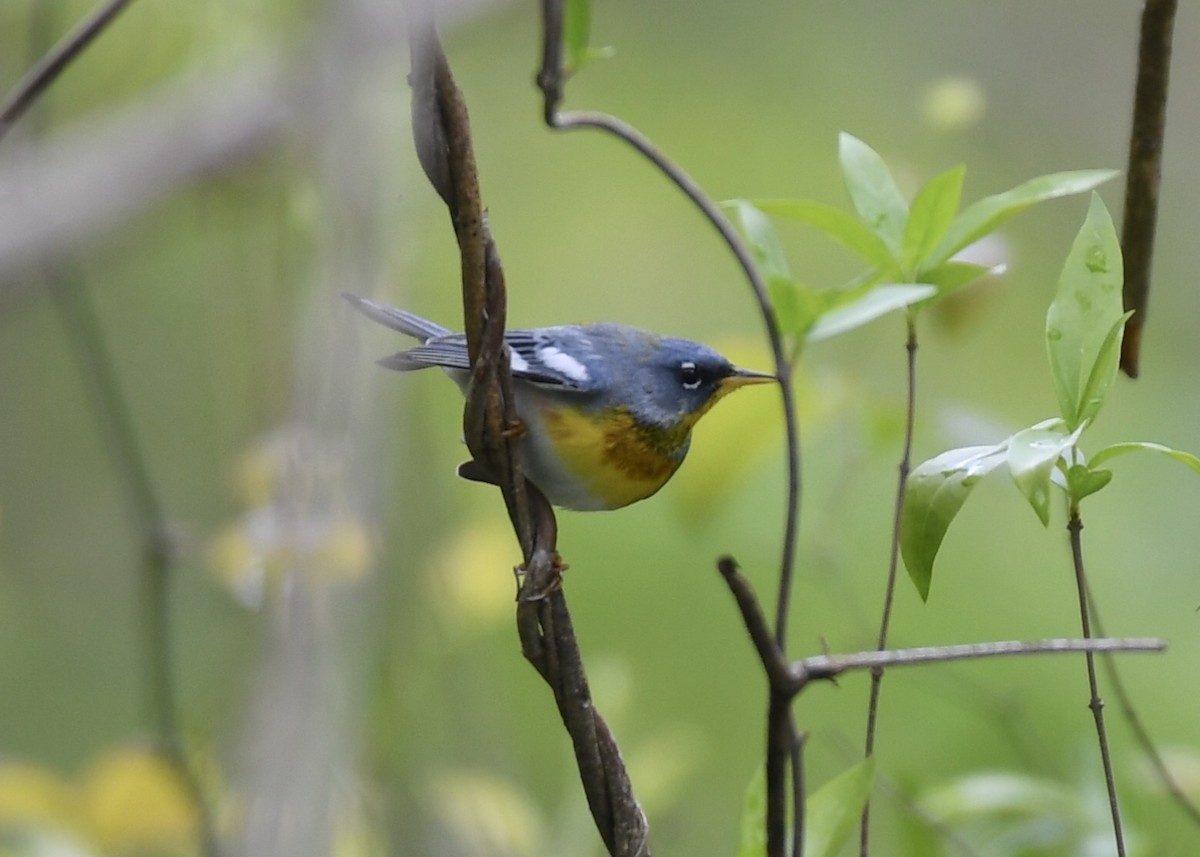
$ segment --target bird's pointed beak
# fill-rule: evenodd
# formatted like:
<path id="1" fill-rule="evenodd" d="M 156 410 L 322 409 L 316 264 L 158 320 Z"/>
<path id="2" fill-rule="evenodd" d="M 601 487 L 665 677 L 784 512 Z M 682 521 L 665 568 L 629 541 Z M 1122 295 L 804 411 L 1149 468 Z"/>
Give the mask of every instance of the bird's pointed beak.
<path id="1" fill-rule="evenodd" d="M 733 372 L 721 381 L 722 392 L 731 392 L 744 386 L 774 382 L 778 380 L 774 375 L 747 369 L 735 367 Z"/>

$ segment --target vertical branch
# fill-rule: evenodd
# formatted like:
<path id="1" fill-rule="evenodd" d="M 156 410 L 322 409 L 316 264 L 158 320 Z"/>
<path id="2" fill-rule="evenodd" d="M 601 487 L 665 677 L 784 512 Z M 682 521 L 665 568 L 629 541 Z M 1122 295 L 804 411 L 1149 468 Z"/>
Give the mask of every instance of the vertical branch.
<path id="1" fill-rule="evenodd" d="M 140 567 L 138 575 L 139 614 L 141 621 L 140 647 L 143 660 L 143 715 L 154 737 L 156 750 L 171 769 L 196 812 L 199 844 L 203 854 L 214 857 L 220 853 L 214 821 L 198 780 L 188 762 L 180 734 L 176 707 L 170 601 L 173 550 L 166 517 L 149 473 L 149 466 L 135 429 L 132 413 L 117 377 L 115 366 L 90 296 L 74 264 L 68 259 L 42 262 L 42 274 L 75 361 L 85 379 L 93 412 L 114 464 L 124 482 L 131 517 L 139 541 Z M 66 68 L 98 37 L 131 0 L 110 0 L 91 14 L 34 65 L 6 97 L 0 109 L 0 140 Z M 40 9 L 34 12 L 31 44 L 36 51 L 50 20 Z"/>
<path id="2" fill-rule="evenodd" d="M 562 565 L 556 549 L 557 529 L 553 511 L 539 490 L 524 479 L 518 443 L 522 428 L 514 410 L 508 352 L 504 339 L 506 295 L 500 258 L 488 228 L 480 194 L 465 103 L 455 83 L 432 22 L 426 17 L 411 23 L 414 142 L 424 171 L 448 208 L 460 248 L 465 329 L 472 368 L 464 416 L 464 437 L 475 461 L 500 487 L 525 559 L 524 575 L 517 606 L 517 626 L 524 654 L 553 691 L 560 716 L 571 737 L 589 809 L 609 853 L 615 857 L 649 857 L 647 822 L 635 797 L 615 739 L 594 706 L 561 583 Z"/>
<path id="3" fill-rule="evenodd" d="M 1126 853 L 1117 793 L 1103 712 L 1104 704 L 1099 692 L 1095 666 L 1095 653 L 1088 650 L 1085 654 L 1090 694 L 1089 707 L 1093 714 L 1098 740 L 1118 857 L 1125 857 Z M 1069 515 L 1068 530 L 1079 602 L 1083 639 L 1092 640 L 1088 589 L 1082 552 L 1081 533 L 1083 527 L 1077 503 L 1072 502 Z"/>
<path id="4" fill-rule="evenodd" d="M 1138 377 L 1141 337 L 1147 310 L 1157 217 L 1173 30 L 1177 0 L 1146 0 L 1142 13 L 1138 57 L 1138 70 L 1126 178 L 1125 201 L 1121 243 L 1124 260 L 1124 308 L 1135 312 L 1126 323 L 1119 367 L 1131 378 Z"/>
<path id="5" fill-rule="evenodd" d="M 149 474 L 149 468 L 133 426 L 133 418 L 116 376 L 114 365 L 89 296 L 76 272 L 67 263 L 45 268 L 46 281 L 77 364 L 85 376 L 93 410 L 117 470 L 124 479 L 132 518 L 140 538 L 141 568 L 139 576 L 145 680 L 145 715 L 155 736 L 158 751 L 173 770 L 197 812 L 202 853 L 214 857 L 220 852 L 212 816 L 198 781 L 190 767 L 183 748 L 176 716 L 170 614 L 170 585 L 172 554 L 167 522 Z"/>
<path id="6" fill-rule="evenodd" d="M 905 346 L 907 358 L 907 394 L 905 431 L 894 505 L 892 535 L 884 599 L 876 650 L 883 651 L 887 646 L 899 560 L 900 532 L 903 517 L 905 490 L 911 466 L 911 453 L 915 421 L 916 387 L 916 355 L 918 343 L 914 318 L 911 313 L 906 315 L 907 333 Z M 880 667 L 872 669 L 864 754 L 870 757 L 874 752 L 879 703 L 884 670 Z M 863 809 L 860 830 L 860 857 L 866 857 L 869 853 L 870 803 L 869 797 Z"/>

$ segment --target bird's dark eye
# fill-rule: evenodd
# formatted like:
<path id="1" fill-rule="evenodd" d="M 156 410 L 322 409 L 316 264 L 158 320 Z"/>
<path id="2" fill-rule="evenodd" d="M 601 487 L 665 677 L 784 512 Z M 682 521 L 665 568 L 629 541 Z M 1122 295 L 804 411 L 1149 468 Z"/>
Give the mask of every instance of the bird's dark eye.
<path id="1" fill-rule="evenodd" d="M 691 390 L 697 389 L 700 385 L 702 381 L 702 377 L 701 373 L 693 361 L 685 361 L 680 364 L 679 371 L 679 375 L 681 383 L 684 389 Z"/>

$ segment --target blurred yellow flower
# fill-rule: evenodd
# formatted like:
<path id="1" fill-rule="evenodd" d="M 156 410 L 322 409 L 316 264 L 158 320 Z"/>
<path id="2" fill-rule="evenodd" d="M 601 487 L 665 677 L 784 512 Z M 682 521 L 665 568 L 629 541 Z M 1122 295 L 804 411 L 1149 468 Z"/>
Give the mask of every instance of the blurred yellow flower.
<path id="1" fill-rule="evenodd" d="M 28 763 L 10 762 L 0 764 L 0 831 L 23 827 L 59 829 L 66 831 L 76 830 L 81 817 L 79 797 L 74 788 L 53 772 Z"/>
<path id="2" fill-rule="evenodd" d="M 196 841 L 198 826 L 198 815 L 177 774 L 158 754 L 142 749 L 125 747 L 108 751 L 91 763 L 83 778 L 81 792 L 85 817 L 93 838 L 106 853 L 151 852 L 157 854 L 189 851 Z"/>
<path id="3" fill-rule="evenodd" d="M 532 857 L 543 853 L 542 844 L 546 838 L 543 822 L 532 801 L 512 783 L 485 773 L 444 773 L 435 778 L 428 793 L 433 803 L 431 810 L 440 818 L 447 834 L 456 845 L 455 853 L 480 857 Z"/>
<path id="4" fill-rule="evenodd" d="M 369 570 L 373 553 L 371 539 L 361 518 L 341 499 L 345 470 L 335 447 L 322 443 L 313 433 L 294 427 L 275 431 L 253 445 L 234 467 L 234 486 L 239 499 L 248 507 L 238 520 L 219 531 L 210 542 L 208 554 L 211 568 L 218 581 L 245 605 L 256 609 L 289 573 L 298 572 L 319 583 L 350 582 L 361 579 Z"/>
<path id="5" fill-rule="evenodd" d="M 512 618 L 517 585 L 512 570 L 521 557 L 514 535 L 506 525 L 496 521 L 470 523 L 456 533 L 442 549 L 435 560 L 435 567 L 425 580 L 432 589 L 430 603 L 438 606 L 444 622 L 450 629 L 469 632 L 493 627 Z"/>
<path id="6" fill-rule="evenodd" d="M 960 131 L 978 123 L 986 110 L 986 95 L 978 80 L 963 76 L 947 76 L 931 82 L 922 93 L 921 109 L 927 123 L 937 130 L 946 131 Z"/>
<path id="7" fill-rule="evenodd" d="M 31 852 L 80 855 L 163 855 L 195 853 L 199 815 L 174 770 L 157 754 L 146 748 L 122 747 L 108 750 L 92 762 L 77 783 L 67 780 L 44 768 L 28 763 L 0 763 L 0 840 L 7 833 L 20 835 L 19 842 L 33 843 Z M 55 843 L 50 851 L 36 843 Z M 13 854 L 28 853 L 19 847 Z"/>

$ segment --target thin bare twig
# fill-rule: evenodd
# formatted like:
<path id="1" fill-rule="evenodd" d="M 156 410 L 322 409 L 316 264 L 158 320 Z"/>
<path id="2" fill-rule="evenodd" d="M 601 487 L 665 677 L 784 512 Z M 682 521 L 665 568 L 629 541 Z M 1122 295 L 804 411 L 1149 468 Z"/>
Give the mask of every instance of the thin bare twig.
<path id="1" fill-rule="evenodd" d="M 1113 652 L 1160 652 L 1166 649 L 1165 641 L 1158 638 L 1103 638 L 1090 637 L 1082 639 L 1062 638 L 1037 641 L 1003 641 L 863 652 L 846 655 L 816 655 L 790 664 L 794 693 L 809 681 L 833 679 L 848 671 L 947 662 L 961 660 L 1046 654 Z"/>
<path id="2" fill-rule="evenodd" d="M 795 690 L 794 676 L 768 624 L 751 584 L 740 572 L 734 558 L 726 556 L 718 560 L 718 569 L 734 597 L 768 680 L 767 740 L 765 766 L 766 804 L 765 812 L 766 852 L 769 857 L 783 857 L 786 829 L 787 767 L 801 760 L 799 750 L 801 740 L 790 706 Z M 793 853 L 800 857 L 803 840 L 804 792 L 795 786 L 803 784 L 803 772 L 792 770 Z"/>
<path id="3" fill-rule="evenodd" d="M 140 585 L 146 679 L 145 713 L 154 732 L 158 751 L 173 770 L 197 811 L 200 843 L 204 854 L 214 857 L 219 854 L 218 840 L 208 803 L 184 752 L 177 721 L 170 622 L 170 574 L 173 555 L 166 518 L 149 474 L 149 467 L 134 428 L 132 415 L 119 383 L 95 310 L 79 277 L 68 264 L 61 262 L 46 268 L 45 277 L 78 366 L 85 375 L 92 405 L 102 436 L 106 440 L 115 465 L 124 480 L 134 525 L 142 541 Z"/>
<path id="4" fill-rule="evenodd" d="M 154 737 L 155 750 L 171 770 L 196 811 L 199 844 L 203 854 L 216 857 L 220 850 L 210 807 L 185 753 L 178 722 L 170 615 L 171 568 L 174 554 L 167 519 L 150 475 L 149 464 L 134 427 L 134 421 L 90 295 L 69 254 L 41 263 L 41 277 L 56 307 L 66 341 L 84 378 L 100 435 L 107 444 L 114 465 L 123 482 L 134 528 L 140 541 L 140 565 L 138 576 L 142 630 L 144 717 Z M 38 63 L 0 108 L 0 138 L 48 86 L 62 69 L 99 34 L 125 3 L 102 8 Z M 53 16 L 40 7 L 32 14 L 29 43 L 31 56 L 43 51 Z M 44 122 L 35 122 L 31 136 L 40 139 Z"/>
<path id="5" fill-rule="evenodd" d="M 0 233 L 0 297 L 20 287 L 21 277 L 2 276 L 21 269 L 36 270 L 42 259 L 83 238 L 114 227 L 190 179 L 228 165 L 262 150 L 287 129 L 300 93 L 287 89 L 282 65 L 267 56 L 213 81 L 169 84 L 135 104 L 101 120 L 89 120 L 81 127 L 35 144 L 13 139 L 0 168 Z"/>
<path id="6" fill-rule="evenodd" d="M 1140 349 L 1148 302 L 1157 218 L 1173 31 L 1177 0 L 1146 0 L 1142 11 L 1138 58 L 1138 69 L 1126 179 L 1124 214 L 1122 229 L 1122 250 L 1124 262 L 1124 308 L 1135 312 L 1126 323 L 1119 367 L 1131 378 L 1138 377 L 1140 369 Z"/>
<path id="7" fill-rule="evenodd" d="M 900 532 L 903 516 L 905 492 L 911 464 L 911 454 L 915 421 L 916 391 L 916 355 L 918 344 L 914 317 L 910 313 L 906 317 L 907 332 L 906 341 L 907 387 L 906 418 L 901 459 L 899 464 L 889 559 L 884 598 L 877 643 L 877 650 L 886 650 L 894 597 L 899 560 Z M 884 671 L 881 667 L 872 670 L 868 708 L 864 756 L 874 755 L 879 702 Z M 870 829 L 870 797 L 864 805 L 860 826 L 860 857 L 868 857 Z"/>
<path id="8" fill-rule="evenodd" d="M 412 22 L 412 68 L 414 141 L 425 173 L 447 205 L 460 247 L 465 328 L 472 370 L 464 417 L 465 438 L 473 457 L 499 484 L 525 558 L 525 576 L 518 599 L 517 624 L 524 654 L 551 688 L 565 727 L 571 736 L 588 805 L 607 849 L 615 857 L 648 857 L 648 829 L 611 731 L 594 707 L 560 580 L 562 566 L 556 550 L 557 529 L 552 509 L 538 489 L 524 479 L 517 440 L 521 429 L 513 408 L 508 352 L 504 344 L 506 301 L 502 267 L 487 224 L 479 190 L 466 109 L 431 21 L 421 18 Z"/>
<path id="9" fill-rule="evenodd" d="M 1103 712 L 1104 704 L 1099 691 L 1093 651 L 1085 654 L 1090 695 L 1089 707 L 1093 714 L 1103 769 L 1118 857 L 1125 857 L 1125 848 L 1119 804 Z M 1077 504 L 1072 502 L 1067 526 L 1068 530 L 1078 597 L 1082 630 L 1085 639 L 1091 639 L 1091 626 L 1088 589 L 1082 552 L 1081 532 L 1083 527 Z"/>
<path id="10" fill-rule="evenodd" d="M 1123 715 L 1159 778 L 1177 804 L 1196 824 L 1200 824 L 1200 810 L 1188 795 L 1169 769 L 1135 706 L 1111 653 L 1102 653 L 1102 658 L 1109 682 Z M 1107 636 L 1094 598 L 1089 586 L 1088 599 L 1093 628 L 1100 637 Z"/>
<path id="11" fill-rule="evenodd" d="M 59 76 L 107 27 L 132 0 L 108 0 L 91 13 L 26 73 L 0 104 L 0 141 L 18 120 Z"/>

